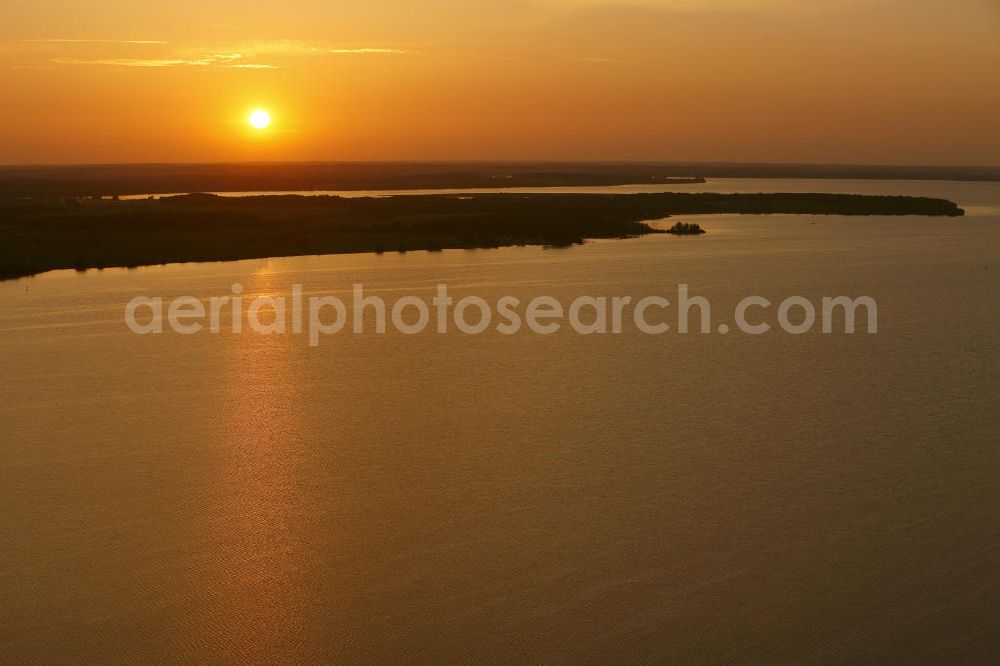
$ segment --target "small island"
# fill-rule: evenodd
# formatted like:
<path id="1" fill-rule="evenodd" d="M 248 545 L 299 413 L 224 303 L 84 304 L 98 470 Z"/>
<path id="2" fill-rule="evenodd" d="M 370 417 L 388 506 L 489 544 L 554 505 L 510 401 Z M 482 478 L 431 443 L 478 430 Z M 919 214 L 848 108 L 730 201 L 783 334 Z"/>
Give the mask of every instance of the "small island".
<path id="1" fill-rule="evenodd" d="M 699 224 L 693 223 L 677 222 L 669 229 L 665 230 L 665 233 L 676 235 L 699 235 L 707 233 Z"/>

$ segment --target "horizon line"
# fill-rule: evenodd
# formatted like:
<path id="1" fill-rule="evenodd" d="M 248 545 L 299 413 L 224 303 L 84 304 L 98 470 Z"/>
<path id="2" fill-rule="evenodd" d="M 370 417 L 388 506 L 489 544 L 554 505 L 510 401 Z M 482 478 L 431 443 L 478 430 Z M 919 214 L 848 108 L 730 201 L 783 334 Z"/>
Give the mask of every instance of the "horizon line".
<path id="1" fill-rule="evenodd" d="M 457 165 L 615 165 L 741 167 L 747 166 L 865 168 L 924 169 L 973 169 L 1000 170 L 1000 164 L 922 163 L 785 161 L 690 160 L 632 159 L 517 159 L 390 159 L 354 160 L 293 160 L 165 161 L 83 162 L 30 162 L 0 163 L 0 169 L 15 168 L 50 168 L 138 166 L 209 166 L 252 165 L 257 166 L 280 165 Z"/>

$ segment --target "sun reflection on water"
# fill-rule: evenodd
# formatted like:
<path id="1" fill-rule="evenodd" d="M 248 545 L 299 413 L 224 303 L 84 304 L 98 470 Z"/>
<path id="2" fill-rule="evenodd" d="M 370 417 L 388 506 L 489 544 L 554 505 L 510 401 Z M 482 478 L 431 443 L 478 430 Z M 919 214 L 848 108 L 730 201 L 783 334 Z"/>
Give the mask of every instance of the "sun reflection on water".
<path id="1" fill-rule="evenodd" d="M 292 335 L 230 335 L 224 342 L 230 349 L 224 393 L 221 435 L 216 451 L 219 475 L 213 513 L 208 519 L 218 551 L 214 555 L 214 580 L 208 581 L 215 625 L 212 640 L 231 655 L 259 660 L 294 655 L 305 639 L 302 634 L 302 560 L 304 547 L 295 529 L 296 520 L 309 512 L 302 507 L 308 502 L 300 477 L 304 457 L 299 368 Z M 283 287 L 274 273 L 266 270 L 255 273 L 245 286 L 249 294 L 280 294 Z M 274 313 L 262 313 L 262 319 L 272 318 Z"/>

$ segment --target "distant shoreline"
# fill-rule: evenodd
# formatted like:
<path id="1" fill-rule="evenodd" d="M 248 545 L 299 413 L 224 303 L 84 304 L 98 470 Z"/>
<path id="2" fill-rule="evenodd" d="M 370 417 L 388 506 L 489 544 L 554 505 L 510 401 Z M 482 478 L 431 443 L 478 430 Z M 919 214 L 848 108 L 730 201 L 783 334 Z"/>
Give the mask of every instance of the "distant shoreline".
<path id="1" fill-rule="evenodd" d="M 376 198 L 346 198 L 323 196 L 260 196 L 233 198 L 202 194 L 147 200 L 110 200 L 90 198 L 0 197 L 0 280 L 26 277 L 50 270 L 131 267 L 169 263 L 236 260 L 265 257 L 464 248 L 488 248 L 516 245 L 568 246 L 592 238 L 617 238 L 664 232 L 646 222 L 678 215 L 720 214 L 907 215 L 959 217 L 965 212 L 952 201 L 923 197 L 804 193 L 798 194 L 734 194 L 666 192 L 655 194 L 506 194 L 397 196 Z"/>
<path id="2" fill-rule="evenodd" d="M 445 189 L 627 185 L 673 185 L 702 183 L 707 178 L 762 178 L 890 180 L 1000 181 L 1000 167 L 821 165 L 793 164 L 685 163 L 539 163 L 531 162 L 419 163 L 394 162 L 388 163 L 301 163 L 151 164 L 39 166 L 0 166 L 0 196 L 115 196 L 193 192 L 321 191 Z"/>

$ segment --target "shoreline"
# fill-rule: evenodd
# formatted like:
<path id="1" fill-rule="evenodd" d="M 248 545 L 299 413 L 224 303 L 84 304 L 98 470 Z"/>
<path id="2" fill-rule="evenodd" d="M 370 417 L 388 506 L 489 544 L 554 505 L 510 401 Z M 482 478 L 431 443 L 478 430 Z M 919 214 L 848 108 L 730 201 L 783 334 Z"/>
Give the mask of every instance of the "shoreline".
<path id="1" fill-rule="evenodd" d="M 790 179 L 917 180 L 965 182 L 1000 182 L 1000 166 L 921 166 L 695 162 L 493 162 L 309 162 L 162 164 L 21 165 L 0 166 L 0 196 L 125 196 L 195 192 L 337 191 L 541 187 L 698 184 L 710 178 Z"/>
<path id="2" fill-rule="evenodd" d="M 564 247 L 594 239 L 669 233 L 648 223 L 680 215 L 733 214 L 765 215 L 769 214 L 960 217 L 966 212 L 950 200 L 921 197 L 808 193 L 778 194 L 731 194 L 666 192 L 657 194 L 529 194 L 423 195 L 359 198 L 301 195 L 228 197 L 200 194 L 142 200 L 0 198 L 0 280 L 11 280 L 59 269 L 93 269 L 193 262 L 230 261 L 265 257 L 503 247 L 521 245 Z"/>

